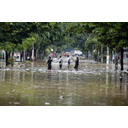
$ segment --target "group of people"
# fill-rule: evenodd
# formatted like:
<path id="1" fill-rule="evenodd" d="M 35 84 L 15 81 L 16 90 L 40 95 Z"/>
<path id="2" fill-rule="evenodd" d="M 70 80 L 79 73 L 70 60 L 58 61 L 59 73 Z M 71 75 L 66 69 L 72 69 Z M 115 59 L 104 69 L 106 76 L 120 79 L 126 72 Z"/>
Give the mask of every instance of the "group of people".
<path id="1" fill-rule="evenodd" d="M 48 68 L 48 70 L 51 70 L 52 66 L 52 60 L 50 56 L 47 62 Z M 76 57 L 74 69 L 78 70 L 79 63 L 79 59 L 80 58 Z M 60 55 L 59 64 L 59 68 L 62 69 L 63 61 L 62 57 Z M 69 70 L 70 67 L 71 59 L 68 54 L 67 58 L 68 56 L 67 60 L 67 64 L 69 64 L 67 66 Z"/>

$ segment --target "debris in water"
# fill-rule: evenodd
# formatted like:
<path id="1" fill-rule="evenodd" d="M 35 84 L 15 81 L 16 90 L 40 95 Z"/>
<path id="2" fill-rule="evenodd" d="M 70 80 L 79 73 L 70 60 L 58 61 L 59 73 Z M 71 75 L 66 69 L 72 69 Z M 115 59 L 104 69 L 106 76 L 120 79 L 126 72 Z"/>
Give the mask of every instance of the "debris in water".
<path id="1" fill-rule="evenodd" d="M 45 105 L 50 105 L 50 103 L 49 102 L 45 102 Z"/>
<path id="2" fill-rule="evenodd" d="M 18 105 L 19 104 L 21 103 L 19 102 L 14 102 L 14 104 Z"/>
<path id="3" fill-rule="evenodd" d="M 64 96 L 62 95 L 61 94 L 60 99 L 64 99 Z"/>
<path id="4" fill-rule="evenodd" d="M 6 93 L 9 94 L 9 92 Z"/>

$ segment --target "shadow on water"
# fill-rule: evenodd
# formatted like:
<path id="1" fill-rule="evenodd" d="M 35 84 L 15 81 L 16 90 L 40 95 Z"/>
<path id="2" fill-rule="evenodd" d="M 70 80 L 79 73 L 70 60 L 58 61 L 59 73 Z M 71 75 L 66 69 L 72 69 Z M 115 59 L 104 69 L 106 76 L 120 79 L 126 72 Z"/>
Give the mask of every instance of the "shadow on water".
<path id="1" fill-rule="evenodd" d="M 0 105 L 12 106 L 16 105 L 17 106 L 66 106 L 103 106 L 107 105 L 108 106 L 112 105 L 113 106 L 128 105 L 128 101 L 127 100 L 128 96 L 127 92 L 128 80 L 128 75 L 122 73 L 118 70 L 114 72 L 113 65 L 106 65 L 93 63 L 83 62 L 80 63 L 79 70 L 77 71 L 74 70 L 74 64 L 72 61 L 71 66 L 69 71 L 67 68 L 67 64 L 63 63 L 62 70 L 59 70 L 59 66 L 57 62 L 53 62 L 53 69 L 50 71 L 47 70 L 46 63 L 32 63 L 22 68 L 4 68 L 0 70 L 0 88 L 1 86 L 0 95 Z"/>

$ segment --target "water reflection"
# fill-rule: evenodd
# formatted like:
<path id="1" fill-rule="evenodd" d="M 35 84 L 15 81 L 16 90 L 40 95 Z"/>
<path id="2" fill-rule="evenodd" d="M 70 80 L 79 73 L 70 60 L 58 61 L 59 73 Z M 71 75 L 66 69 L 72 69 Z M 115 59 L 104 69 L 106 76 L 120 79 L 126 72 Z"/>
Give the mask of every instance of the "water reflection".
<path id="1" fill-rule="evenodd" d="M 110 66 L 106 65 L 106 85 L 108 85 L 108 73 L 109 67 Z"/>
<path id="2" fill-rule="evenodd" d="M 47 77 L 50 82 L 51 78 L 51 71 L 48 71 L 47 75 L 49 75 Z"/>
<path id="3" fill-rule="evenodd" d="M 92 64 L 88 65 L 86 68 L 84 63 L 79 69 L 79 71 L 61 70 L 57 70 L 57 68 L 54 69 L 56 70 L 48 71 L 46 70 L 46 66 L 41 66 L 40 62 L 35 64 L 33 62 L 31 65 L 27 66 L 26 65 L 26 69 L 21 69 L 0 70 L 0 88 L 1 86 L 0 95 L 0 105 L 19 105 L 23 106 L 26 105 L 40 106 L 49 105 L 57 105 L 61 106 L 66 105 L 76 105 L 74 106 L 81 105 L 128 105 L 127 97 L 128 97 L 127 91 L 128 81 L 128 76 L 125 74 L 121 73 L 118 71 L 113 71 L 111 66 L 106 65 Z M 31 69 L 29 70 L 25 70 L 27 69 Z"/>

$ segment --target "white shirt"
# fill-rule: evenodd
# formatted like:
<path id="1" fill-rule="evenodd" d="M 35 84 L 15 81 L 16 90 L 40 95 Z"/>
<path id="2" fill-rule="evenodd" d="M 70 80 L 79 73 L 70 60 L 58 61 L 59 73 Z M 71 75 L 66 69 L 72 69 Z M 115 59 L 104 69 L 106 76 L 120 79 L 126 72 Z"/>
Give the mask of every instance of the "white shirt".
<path id="1" fill-rule="evenodd" d="M 68 56 L 67 61 L 69 61 L 70 57 L 69 58 Z"/>
<path id="2" fill-rule="evenodd" d="M 61 57 L 59 60 L 59 64 L 61 64 L 63 63 L 63 59 Z M 60 62 L 61 60 L 61 63 Z"/>

